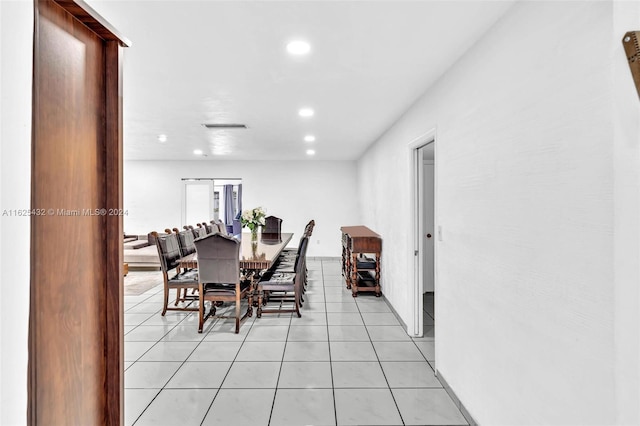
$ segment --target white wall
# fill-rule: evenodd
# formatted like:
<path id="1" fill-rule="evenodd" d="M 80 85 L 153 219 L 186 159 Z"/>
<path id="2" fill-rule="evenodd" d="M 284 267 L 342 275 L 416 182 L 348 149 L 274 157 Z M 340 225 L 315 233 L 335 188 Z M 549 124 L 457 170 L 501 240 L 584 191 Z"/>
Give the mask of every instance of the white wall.
<path id="1" fill-rule="evenodd" d="M 307 222 L 313 218 L 316 223 L 308 251 L 309 256 L 341 256 L 340 226 L 357 224 L 359 219 L 354 188 L 356 184 L 356 163 L 346 161 L 334 162 L 312 161 L 293 162 L 287 161 L 126 161 L 124 173 L 124 206 L 129 212 L 124 218 L 124 230 L 130 234 L 145 234 L 153 230 L 161 231 L 168 227 L 177 227 L 181 225 L 181 178 L 241 178 L 243 185 L 243 209 L 263 206 L 268 214 L 283 218 L 282 231 L 295 233 L 291 245 L 296 246 Z"/>
<path id="2" fill-rule="evenodd" d="M 437 125 L 440 204 L 437 220 L 445 226 L 445 239 L 439 246 L 437 367 L 481 424 L 640 424 L 638 402 L 640 275 L 639 255 L 640 179 L 640 112 L 620 43 L 623 32 L 638 28 L 640 13 L 635 3 L 558 4 L 522 2 L 485 37 L 366 154 L 358 168 L 359 186 L 369 194 L 385 193 L 385 198 L 364 195 L 359 200 L 365 223 L 384 236 L 384 291 L 407 322 L 410 309 L 408 239 L 410 181 L 406 143 Z M 29 207 L 32 3 L 0 1 L 0 165 L 0 210 Z M 298 219 L 288 218 L 291 203 L 266 190 L 245 191 L 245 205 L 263 205 L 284 218 L 297 232 L 310 214 L 324 227 L 322 241 L 338 236 L 329 254 L 339 253 L 339 225 L 361 223 L 353 198 L 353 164 L 320 164 L 309 162 L 296 170 L 291 163 L 274 170 L 265 163 L 241 174 L 230 174 L 232 164 L 204 162 L 164 164 L 174 176 L 238 177 L 258 188 L 287 174 L 310 171 L 304 186 L 316 195 L 305 197 L 296 209 Z M 26 425 L 26 381 L 29 268 L 28 219 L 0 217 L 0 425 Z M 144 171 L 160 167 L 152 163 L 135 168 L 128 162 L 125 166 L 125 204 L 131 211 L 125 222 L 136 232 L 148 231 L 140 215 L 159 218 L 149 225 L 156 228 L 180 220 L 179 205 L 172 214 L 165 207 L 180 196 L 174 180 L 146 177 Z M 331 204 L 331 215 L 315 207 Z M 325 194 L 325 188 L 340 195 Z"/>
<path id="3" fill-rule="evenodd" d="M 612 65 L 613 95 L 613 113 L 614 219 L 614 238 L 615 328 L 614 332 L 615 352 L 614 366 L 617 422 L 621 424 L 640 424 L 640 243 L 640 100 L 636 94 L 622 44 L 620 40 L 627 31 L 640 29 L 640 2 L 614 2 L 612 51 L 613 57 Z"/>
<path id="4" fill-rule="evenodd" d="M 12 2 L 0 1 L 0 171 L 0 214 L 7 210 L 30 208 L 31 128 L 31 100 L 33 1 Z M 26 425 L 27 401 L 27 348 L 29 292 L 29 242 L 30 222 L 28 217 L 0 216 L 0 313 L 0 425 Z"/>
<path id="5" fill-rule="evenodd" d="M 411 324 L 412 256 L 408 246 L 413 234 L 411 224 L 410 159 L 407 143 L 435 127 L 436 131 L 437 224 L 442 225 L 444 240 L 437 244 L 436 323 L 436 367 L 479 424 L 640 424 L 638 373 L 639 308 L 638 223 L 640 214 L 638 98 L 631 81 L 620 41 L 624 32 L 638 27 L 637 5 L 606 2 L 521 2 L 517 4 L 430 89 L 405 115 L 374 144 L 359 162 L 359 188 L 375 187 L 389 198 L 360 197 L 363 222 L 384 236 L 382 275 L 385 294 L 406 322 Z M 370 170 L 384 170 L 384 176 L 371 175 Z"/>

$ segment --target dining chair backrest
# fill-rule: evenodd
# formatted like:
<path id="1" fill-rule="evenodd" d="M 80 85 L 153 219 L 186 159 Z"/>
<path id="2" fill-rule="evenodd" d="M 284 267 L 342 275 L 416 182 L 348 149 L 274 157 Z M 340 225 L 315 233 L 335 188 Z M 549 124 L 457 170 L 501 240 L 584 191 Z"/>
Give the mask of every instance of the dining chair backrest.
<path id="1" fill-rule="evenodd" d="M 178 233 L 178 240 L 181 254 L 183 257 L 195 252 L 194 238 L 192 230 L 186 230 Z"/>
<path id="2" fill-rule="evenodd" d="M 305 230 L 303 235 L 308 237 L 312 235 L 313 229 L 315 225 L 315 221 L 313 219 L 305 226 Z"/>
<path id="3" fill-rule="evenodd" d="M 181 255 L 178 239 L 176 234 L 158 235 L 157 233 L 153 233 L 155 238 L 162 270 L 165 273 L 177 267 L 182 256 Z"/>
<path id="4" fill-rule="evenodd" d="M 191 230 L 193 234 L 194 238 L 194 240 L 198 238 L 205 237 L 203 236 L 207 235 L 206 230 L 205 228 L 199 227 L 191 227 Z"/>
<path id="5" fill-rule="evenodd" d="M 212 226 L 215 231 L 224 235 L 228 235 L 227 231 L 226 226 L 222 220 L 218 219 L 218 220 L 211 221 Z"/>
<path id="6" fill-rule="evenodd" d="M 306 253 L 307 251 L 309 238 L 305 236 L 301 240 L 298 250 L 294 265 L 294 271 L 298 271 L 298 266 L 302 263 L 303 266 L 306 259 Z"/>
<path id="7" fill-rule="evenodd" d="M 272 234 L 281 235 L 281 229 L 282 219 L 274 216 L 269 216 L 265 218 L 265 224 L 262 228 L 262 234 Z"/>
<path id="8" fill-rule="evenodd" d="M 238 282 L 240 274 L 239 261 L 240 242 L 234 238 L 223 234 L 218 233 L 209 235 L 194 241 L 198 259 L 198 265 L 199 279 L 201 283 L 219 283 L 234 284 Z"/>
<path id="9" fill-rule="evenodd" d="M 294 270 L 296 275 L 296 286 L 306 281 L 306 254 L 308 246 L 308 238 L 305 238 L 301 244 L 301 248 L 295 262 Z"/>
<path id="10" fill-rule="evenodd" d="M 201 222 L 203 223 L 201 224 L 202 228 L 204 228 L 207 235 L 213 233 L 214 229 L 214 228 L 212 225 L 205 222 Z"/>

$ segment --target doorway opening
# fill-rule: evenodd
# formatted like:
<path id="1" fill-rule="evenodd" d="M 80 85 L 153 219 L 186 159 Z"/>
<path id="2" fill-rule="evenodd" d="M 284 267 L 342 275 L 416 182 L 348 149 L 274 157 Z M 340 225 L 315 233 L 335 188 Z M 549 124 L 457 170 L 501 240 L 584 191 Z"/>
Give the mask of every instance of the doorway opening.
<path id="1" fill-rule="evenodd" d="M 412 175 L 412 203 L 413 235 L 412 247 L 413 257 L 413 303 L 414 311 L 412 329 L 408 332 L 416 337 L 421 337 L 427 334 L 432 336 L 435 321 L 436 257 L 436 184 L 435 129 L 409 143 L 411 155 Z"/>
<path id="2" fill-rule="evenodd" d="M 242 210 L 242 180 L 238 178 L 226 178 L 222 179 L 206 178 L 182 178 L 182 222 L 181 226 L 194 224 L 203 221 L 220 220 L 230 227 L 238 220 Z"/>

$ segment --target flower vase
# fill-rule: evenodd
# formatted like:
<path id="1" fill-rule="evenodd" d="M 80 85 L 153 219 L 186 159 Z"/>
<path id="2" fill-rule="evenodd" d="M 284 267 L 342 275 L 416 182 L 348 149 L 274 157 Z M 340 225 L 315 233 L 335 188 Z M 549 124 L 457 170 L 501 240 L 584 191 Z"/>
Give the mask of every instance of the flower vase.
<path id="1" fill-rule="evenodd" d="M 252 244 L 253 242 L 257 243 L 258 239 L 258 230 L 259 229 L 255 228 L 251 230 L 251 240 Z"/>

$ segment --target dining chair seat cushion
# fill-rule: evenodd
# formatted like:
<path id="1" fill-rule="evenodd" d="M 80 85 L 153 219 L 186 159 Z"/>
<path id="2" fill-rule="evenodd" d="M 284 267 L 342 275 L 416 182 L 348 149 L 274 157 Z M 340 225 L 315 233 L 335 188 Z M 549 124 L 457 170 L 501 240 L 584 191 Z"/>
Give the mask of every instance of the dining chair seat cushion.
<path id="1" fill-rule="evenodd" d="M 232 288 L 226 288 L 222 287 L 216 288 L 210 287 L 206 289 L 205 288 L 204 295 L 205 297 L 214 295 L 218 296 L 222 296 L 226 295 L 229 296 L 234 296 L 236 292 L 235 291 L 235 286 Z"/>
<path id="2" fill-rule="evenodd" d="M 281 261 L 286 260 L 295 260 L 298 254 L 297 251 L 295 252 L 285 253 L 280 255 L 277 259 Z"/>
<path id="3" fill-rule="evenodd" d="M 204 283 L 205 291 L 206 293 L 213 292 L 228 292 L 235 293 L 236 285 L 232 283 Z M 244 281 L 240 283 L 240 290 L 242 291 L 246 289 L 250 286 L 250 281 Z"/>
<path id="4" fill-rule="evenodd" d="M 178 285 L 192 285 L 198 283 L 198 271 L 194 269 L 176 274 L 173 278 L 168 279 L 168 283 L 173 286 Z"/>
<path id="5" fill-rule="evenodd" d="M 295 279 L 295 273 L 285 273 L 276 272 L 267 274 L 260 281 L 262 288 L 266 290 L 276 290 L 280 287 L 284 288 L 288 288 L 294 285 Z"/>
<path id="6" fill-rule="evenodd" d="M 276 266 L 273 270 L 274 273 L 295 273 L 295 262 L 284 262 L 277 265 Z"/>

